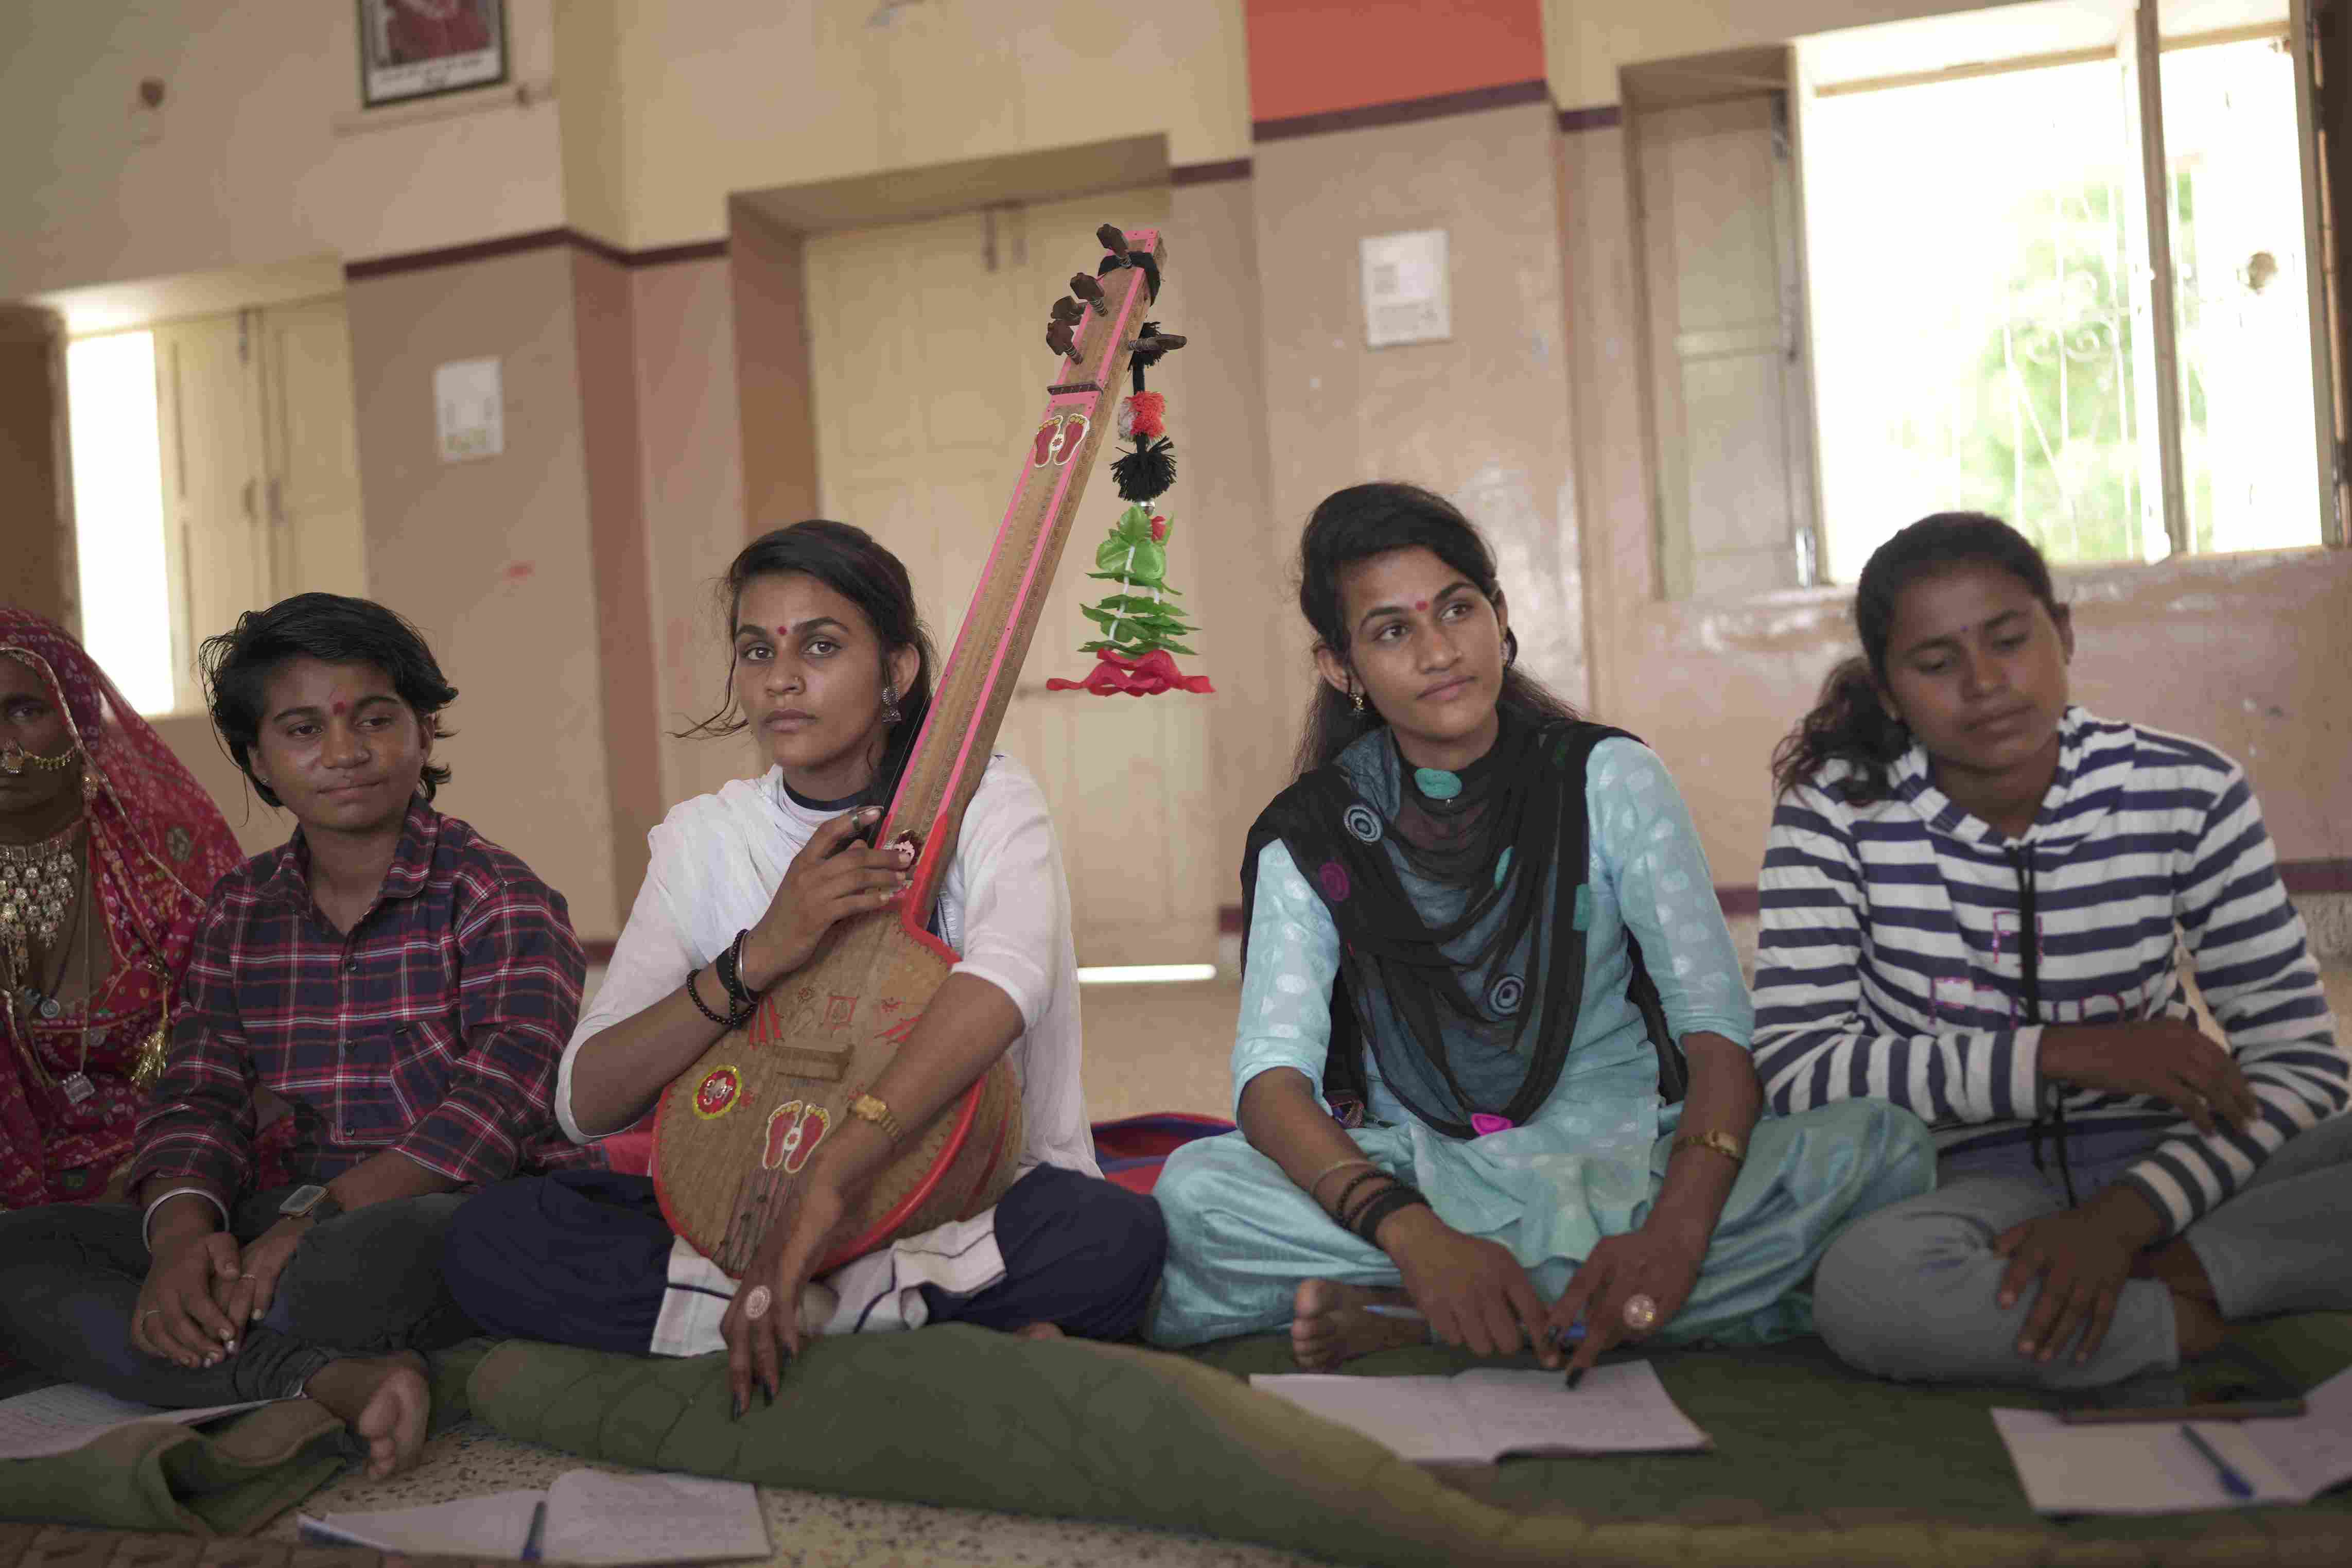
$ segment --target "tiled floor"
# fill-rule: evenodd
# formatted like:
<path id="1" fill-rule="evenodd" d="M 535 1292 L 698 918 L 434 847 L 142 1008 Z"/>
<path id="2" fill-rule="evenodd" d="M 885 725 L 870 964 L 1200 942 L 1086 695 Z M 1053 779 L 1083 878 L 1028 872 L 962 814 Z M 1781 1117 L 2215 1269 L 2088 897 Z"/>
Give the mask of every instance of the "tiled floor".
<path id="1" fill-rule="evenodd" d="M 771 1562 L 824 1568 L 883 1562 L 909 1568 L 970 1564 L 1025 1564 L 1039 1568 L 1088 1568 L 1106 1563 L 1170 1565 L 1173 1568 L 1306 1564 L 1313 1561 L 1274 1551 L 1141 1529 L 867 1500 L 767 1488 L 761 1500 L 777 1552 Z M 1087 1043 L 1086 1078 L 1090 1112 L 1096 1121 L 1166 1109 L 1231 1115 L 1226 1068 L 1239 987 L 1229 979 L 1179 986 L 1090 986 L 1082 1000 Z M 310 1512 L 409 1506 L 496 1491 L 541 1488 L 581 1461 L 551 1450 L 503 1438 L 478 1423 L 464 1423 L 433 1439 L 418 1469 L 385 1484 L 349 1477 L 308 1500 Z M 2326 972 L 2330 998 L 2339 1019 L 2352 1018 L 2352 966 L 2338 963 Z M 295 1525 L 290 1514 L 264 1533 L 291 1540 Z"/>

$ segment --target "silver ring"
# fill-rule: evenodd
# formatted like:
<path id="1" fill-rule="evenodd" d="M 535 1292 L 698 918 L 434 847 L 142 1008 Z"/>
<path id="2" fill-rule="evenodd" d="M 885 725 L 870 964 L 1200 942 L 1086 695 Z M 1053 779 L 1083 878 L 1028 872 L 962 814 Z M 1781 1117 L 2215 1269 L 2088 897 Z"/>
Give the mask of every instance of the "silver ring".
<path id="1" fill-rule="evenodd" d="M 1658 1307 L 1654 1299 L 1645 1294 L 1636 1294 L 1626 1300 L 1622 1311 L 1623 1320 L 1628 1328 L 1637 1332 L 1645 1332 L 1654 1327 L 1658 1320 Z"/>
<path id="2" fill-rule="evenodd" d="M 770 1309 L 772 1298 L 769 1288 L 763 1285 L 755 1287 L 745 1298 L 745 1315 L 748 1320 L 756 1321 L 764 1317 Z"/>

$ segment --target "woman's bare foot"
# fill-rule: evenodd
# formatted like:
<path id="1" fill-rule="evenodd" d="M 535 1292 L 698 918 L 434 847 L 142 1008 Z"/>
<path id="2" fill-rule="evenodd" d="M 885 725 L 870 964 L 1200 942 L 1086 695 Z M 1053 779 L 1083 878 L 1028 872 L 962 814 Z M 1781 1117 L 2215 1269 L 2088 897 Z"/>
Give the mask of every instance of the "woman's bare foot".
<path id="1" fill-rule="evenodd" d="M 368 1447 L 366 1468 L 369 1478 L 381 1480 L 413 1464 L 424 1441 L 430 1404 L 425 1361 L 413 1352 L 380 1358 L 352 1358 L 334 1361 L 311 1374 L 303 1392 L 345 1422 L 352 1434 Z"/>
<path id="2" fill-rule="evenodd" d="M 1328 1371 L 1351 1359 L 1382 1350 L 1427 1342 L 1427 1322 L 1419 1317 L 1395 1318 L 1365 1311 L 1371 1305 L 1412 1308 L 1411 1297 L 1401 1289 L 1374 1289 L 1319 1279 L 1303 1281 L 1296 1291 L 1291 1335 L 1297 1364 L 1308 1371 Z"/>
<path id="3" fill-rule="evenodd" d="M 1012 1331 L 1018 1337 L 1034 1341 L 1049 1341 L 1065 1339 L 1066 1335 L 1057 1325 L 1049 1321 L 1032 1322 Z"/>

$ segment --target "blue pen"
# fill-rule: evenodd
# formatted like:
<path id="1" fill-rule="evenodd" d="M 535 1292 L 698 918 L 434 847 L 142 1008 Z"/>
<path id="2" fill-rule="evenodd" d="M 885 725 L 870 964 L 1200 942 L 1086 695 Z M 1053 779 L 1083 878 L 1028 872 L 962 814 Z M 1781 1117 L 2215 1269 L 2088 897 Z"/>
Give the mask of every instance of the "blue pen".
<path id="1" fill-rule="evenodd" d="M 2251 1483 L 2236 1469 L 2200 1435 L 2185 1423 L 2179 1429 L 2181 1436 L 2215 1470 L 2226 1493 L 2235 1499 L 2251 1499 L 2255 1493 Z"/>
<path id="2" fill-rule="evenodd" d="M 520 1553 L 520 1561 L 527 1563 L 541 1562 L 544 1529 L 548 1510 L 547 1500 L 543 1498 L 535 1504 L 530 1528 Z"/>

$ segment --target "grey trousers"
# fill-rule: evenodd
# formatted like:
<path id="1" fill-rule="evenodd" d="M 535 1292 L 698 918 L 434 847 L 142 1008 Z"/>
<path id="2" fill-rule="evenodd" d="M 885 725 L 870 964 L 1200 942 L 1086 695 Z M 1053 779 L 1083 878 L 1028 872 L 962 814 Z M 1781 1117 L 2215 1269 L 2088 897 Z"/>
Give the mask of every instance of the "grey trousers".
<path id="1" fill-rule="evenodd" d="M 2050 1388 L 2095 1387 L 2179 1363 L 2171 1292 L 2157 1279 L 2128 1280 L 2102 1347 L 2087 1363 L 2076 1363 L 2071 1343 L 2046 1363 L 2021 1356 L 2015 1343 L 2038 1295 L 2031 1289 L 2007 1311 L 1998 1307 L 1997 1290 L 2009 1261 L 1990 1250 L 1994 1239 L 2017 1224 L 2066 1206 L 2057 1171 L 1992 1173 L 1950 1171 L 1951 1160 L 1937 1191 L 1877 1211 L 1853 1225 L 1829 1247 L 1814 1279 L 1816 1329 L 1843 1361 L 1878 1376 L 1914 1381 L 2023 1384 Z M 2233 1321 L 2286 1311 L 2352 1309 L 2352 1115 L 2336 1117 L 2288 1142 L 2240 1191 L 2181 1233 L 2212 1281 L 2223 1318 Z M 2074 1168 L 2076 1193 L 2084 1198 L 2127 1168 L 2140 1150 Z"/>
<path id="2" fill-rule="evenodd" d="M 372 1205 L 315 1226 L 281 1273 L 270 1310 L 239 1333 L 238 1351 L 210 1368 L 187 1369 L 134 1348 L 129 1329 L 152 1260 L 141 1235 L 142 1209 L 125 1205 L 58 1205 L 0 1215 L 0 1349 L 44 1373 L 139 1403 L 184 1408 L 294 1396 L 316 1369 L 341 1356 L 441 1349 L 476 1332 L 442 1284 L 443 1236 L 465 1198 L 458 1194 L 437 1194 Z M 236 1205 L 232 1235 L 243 1246 L 274 1225 L 289 1186 L 247 1196 Z"/>

